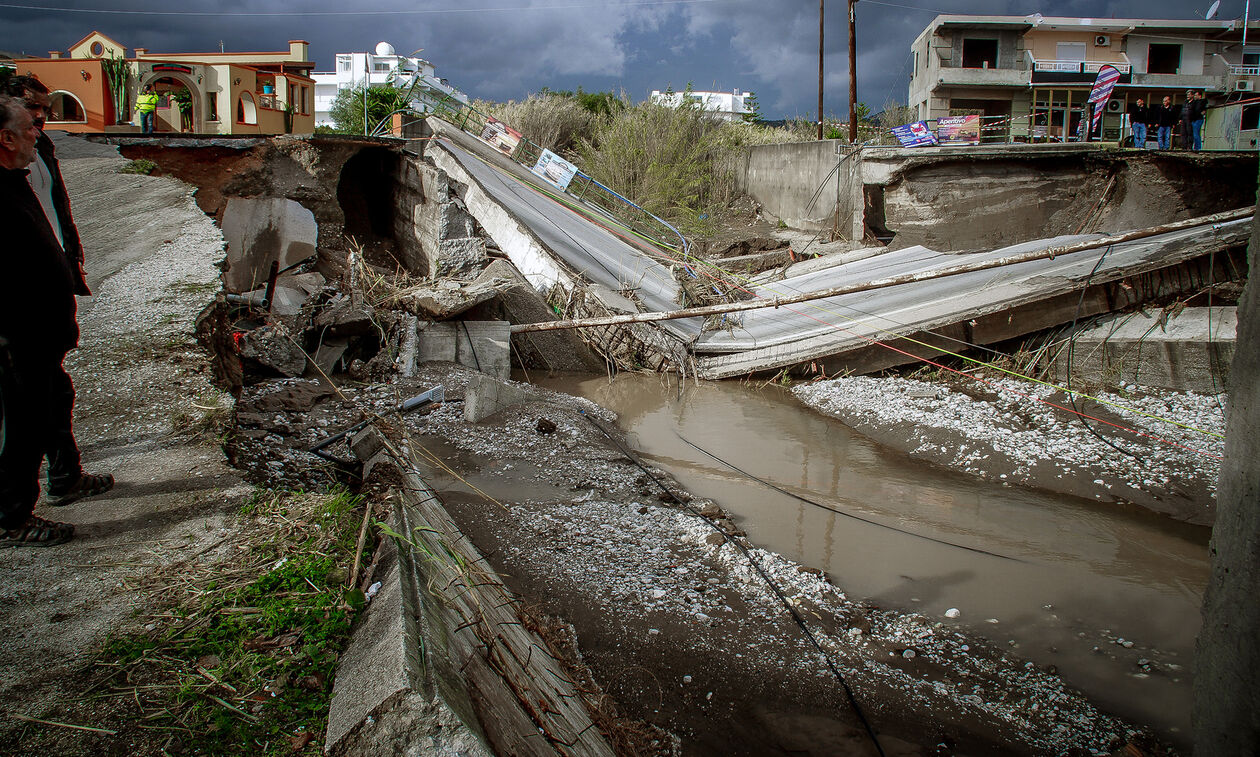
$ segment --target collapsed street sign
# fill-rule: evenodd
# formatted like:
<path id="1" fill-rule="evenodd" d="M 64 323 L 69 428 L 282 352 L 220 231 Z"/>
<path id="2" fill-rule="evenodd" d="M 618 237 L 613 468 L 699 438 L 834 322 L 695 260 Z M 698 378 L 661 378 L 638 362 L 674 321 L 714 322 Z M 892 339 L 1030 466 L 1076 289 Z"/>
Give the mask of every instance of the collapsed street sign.
<path id="1" fill-rule="evenodd" d="M 566 189 L 578 170 L 576 166 L 560 157 L 551 151 L 544 149 L 536 164 L 531 170 L 535 174 L 562 191 Z"/>
<path id="2" fill-rule="evenodd" d="M 936 136 L 924 121 L 917 121 L 912 123 L 892 128 L 891 132 L 899 141 L 902 147 L 934 146 L 938 144 Z"/>
<path id="3" fill-rule="evenodd" d="M 980 145 L 981 119 L 979 115 L 941 117 L 937 121 L 937 136 L 940 145 Z"/>
<path id="4" fill-rule="evenodd" d="M 489 118 L 481 134 L 481 138 L 505 154 L 511 155 L 519 144 L 522 134 L 509 127 L 493 118 Z"/>

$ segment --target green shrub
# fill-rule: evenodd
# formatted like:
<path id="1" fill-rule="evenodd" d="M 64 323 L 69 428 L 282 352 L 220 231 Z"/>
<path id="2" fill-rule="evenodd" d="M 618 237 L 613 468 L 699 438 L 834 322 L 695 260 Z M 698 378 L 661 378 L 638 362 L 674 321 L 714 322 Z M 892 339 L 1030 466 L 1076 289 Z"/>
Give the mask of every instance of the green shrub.
<path id="1" fill-rule="evenodd" d="M 120 173 L 149 175 L 157 168 L 157 164 L 150 160 L 141 158 L 132 160 L 119 169 Z"/>

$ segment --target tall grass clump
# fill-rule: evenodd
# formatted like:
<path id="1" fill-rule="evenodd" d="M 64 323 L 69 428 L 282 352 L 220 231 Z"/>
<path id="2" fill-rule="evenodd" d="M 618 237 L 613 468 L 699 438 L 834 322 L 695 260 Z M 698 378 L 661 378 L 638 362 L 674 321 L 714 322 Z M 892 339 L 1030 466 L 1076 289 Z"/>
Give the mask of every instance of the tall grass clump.
<path id="1" fill-rule="evenodd" d="M 521 101 L 510 101 L 505 103 L 475 102 L 474 107 L 519 131 L 527 138 L 541 147 L 566 156 L 572 156 L 580 140 L 590 134 L 597 116 L 585 108 L 574 98 L 552 93 L 536 93 Z"/>
<path id="2" fill-rule="evenodd" d="M 731 166 L 739 140 L 731 126 L 693 107 L 674 108 L 651 103 L 642 103 L 598 123 L 590 140 L 582 140 L 578 149 L 583 170 L 602 183 L 633 199 L 649 211 L 679 226 L 685 234 L 703 233 L 704 222 L 716 217 L 735 195 L 734 175 Z"/>

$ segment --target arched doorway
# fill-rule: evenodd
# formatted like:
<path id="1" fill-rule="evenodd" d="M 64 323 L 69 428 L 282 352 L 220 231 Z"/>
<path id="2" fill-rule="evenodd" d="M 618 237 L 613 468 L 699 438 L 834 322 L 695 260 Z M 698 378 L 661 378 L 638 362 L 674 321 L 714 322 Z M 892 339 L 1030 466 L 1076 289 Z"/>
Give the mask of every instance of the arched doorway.
<path id="1" fill-rule="evenodd" d="M 155 72 L 155 76 L 146 83 L 159 97 L 158 109 L 155 115 L 155 131 L 160 132 L 195 132 L 200 121 L 199 114 L 201 105 L 198 91 L 193 84 L 177 74 Z"/>

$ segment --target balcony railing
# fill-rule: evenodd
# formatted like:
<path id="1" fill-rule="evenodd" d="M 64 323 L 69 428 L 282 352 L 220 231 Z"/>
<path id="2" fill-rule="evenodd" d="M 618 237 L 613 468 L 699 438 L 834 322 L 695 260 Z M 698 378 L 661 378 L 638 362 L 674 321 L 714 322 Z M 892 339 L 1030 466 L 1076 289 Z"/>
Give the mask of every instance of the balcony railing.
<path id="1" fill-rule="evenodd" d="M 1131 73 L 1131 64 L 1117 61 L 1043 60 L 1034 60 L 1034 71 L 1041 72 L 1070 73 L 1096 73 L 1104 66 L 1111 66 L 1115 68 L 1122 74 Z"/>
<path id="2" fill-rule="evenodd" d="M 1229 65 L 1229 72 L 1231 75 L 1242 76 L 1260 76 L 1260 65 Z"/>

